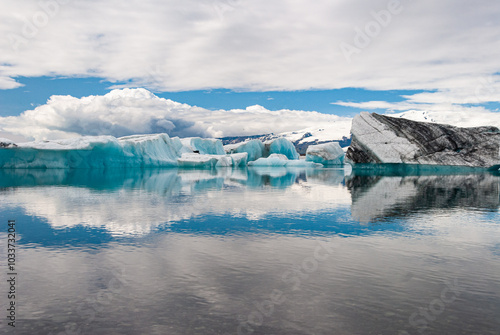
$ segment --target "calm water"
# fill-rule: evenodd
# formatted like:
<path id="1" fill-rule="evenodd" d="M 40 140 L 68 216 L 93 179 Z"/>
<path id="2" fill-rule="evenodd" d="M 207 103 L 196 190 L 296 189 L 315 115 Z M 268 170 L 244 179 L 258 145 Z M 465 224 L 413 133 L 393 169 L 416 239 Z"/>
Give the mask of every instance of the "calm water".
<path id="1" fill-rule="evenodd" d="M 406 176 L 356 175 L 340 169 L 306 171 L 279 169 L 221 170 L 214 171 L 138 170 L 126 172 L 78 171 L 0 171 L 1 267 L 1 334 L 12 334 L 317 334 L 500 334 L 500 204 L 499 177 L 491 174 Z M 16 219 L 17 238 L 16 329 L 6 326 L 7 219 Z"/>

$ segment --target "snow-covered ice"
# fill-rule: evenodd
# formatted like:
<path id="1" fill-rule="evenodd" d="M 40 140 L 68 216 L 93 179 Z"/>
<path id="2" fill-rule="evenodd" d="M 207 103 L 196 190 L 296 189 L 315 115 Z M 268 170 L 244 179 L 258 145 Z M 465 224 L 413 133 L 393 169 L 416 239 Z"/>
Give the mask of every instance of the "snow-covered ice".
<path id="1" fill-rule="evenodd" d="M 4 138 L 0 138 L 0 148 L 4 147 L 4 148 L 8 147 L 17 146 L 12 140 Z"/>

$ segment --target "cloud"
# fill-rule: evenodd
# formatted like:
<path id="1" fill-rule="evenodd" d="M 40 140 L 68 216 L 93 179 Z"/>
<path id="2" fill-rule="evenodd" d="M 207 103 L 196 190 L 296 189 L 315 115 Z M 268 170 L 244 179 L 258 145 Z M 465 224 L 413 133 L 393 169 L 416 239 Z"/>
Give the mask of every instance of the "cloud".
<path id="1" fill-rule="evenodd" d="M 500 113 L 489 110 L 482 106 L 466 106 L 447 102 L 435 103 L 430 102 L 426 103 L 419 103 L 425 99 L 419 100 L 426 94 L 418 95 L 418 99 L 413 99 L 414 96 L 409 96 L 409 100 L 398 102 L 375 101 L 359 102 L 345 102 L 339 101 L 332 104 L 348 107 L 356 108 L 366 110 L 376 110 L 383 109 L 388 116 L 401 117 L 417 121 L 442 123 L 462 127 L 473 127 L 489 125 L 500 128 Z"/>
<path id="2" fill-rule="evenodd" d="M 174 91 L 213 88 L 225 88 L 262 91 L 267 90 L 333 89 L 345 87 L 356 87 L 374 90 L 410 89 L 435 91 L 437 102 L 451 97 L 454 102 L 475 99 L 477 87 L 493 75 L 493 87 L 500 84 L 498 60 L 500 56 L 500 3 L 492 0 L 473 2 L 465 0 L 417 1 L 401 0 L 397 12 L 381 23 L 376 19 L 390 7 L 388 0 L 351 1 L 347 0 L 288 1 L 240 0 L 140 0 L 121 1 L 115 0 L 28 0 L 23 1 L 5 1 L 0 4 L 0 35 L 7 37 L 0 40 L 0 78 L 15 78 L 21 76 L 88 76 L 104 78 L 120 86 L 124 83 L 160 91 Z M 347 60 L 340 46 L 348 44 L 358 50 Z M 500 101 L 500 93 L 482 95 L 481 101 Z M 16 85 L 2 79 L 0 88 L 12 88 Z"/>
<path id="3" fill-rule="evenodd" d="M 141 174 L 118 176 L 96 172 L 93 176 L 91 171 L 81 171 L 77 177 L 71 176 L 80 182 L 96 176 L 107 185 L 121 190 L 122 195 L 118 198 L 114 192 L 102 192 L 80 185 L 60 190 L 52 186 L 68 180 L 69 170 L 51 169 L 40 171 L 22 170 L 0 172 L 2 179 L 2 187 L 15 180 L 37 180 L 41 184 L 37 191 L 26 187 L 19 188 L 14 194 L 0 190 L 0 197 L 3 209 L 19 207 L 30 215 L 44 218 L 52 227 L 60 229 L 84 225 L 97 228 L 101 227 L 113 234 L 120 235 L 147 234 L 162 224 L 169 224 L 210 214 L 241 216 L 251 220 L 257 220 L 272 214 L 276 216 L 306 213 L 312 211 L 323 211 L 335 208 L 347 208 L 350 204 L 350 194 L 342 183 L 344 176 L 344 171 L 328 171 L 318 174 L 302 171 L 304 179 L 301 185 L 294 185 L 300 172 L 283 169 L 275 169 L 273 178 L 266 174 L 260 175 L 254 169 L 249 176 L 246 171 L 232 170 L 203 171 L 197 170 L 178 171 L 172 169 L 147 171 Z M 259 188 L 249 189 L 244 185 L 250 184 L 265 187 L 269 182 L 283 186 L 274 192 L 260 192 Z M 172 204 L 168 201 L 171 197 L 184 198 Z M 158 204 L 153 208 L 144 207 L 144 202 Z M 221 193 L 222 188 L 232 188 L 232 193 Z M 209 201 L 199 201 L 200 193 L 204 194 Z M 77 213 L 73 220 L 66 219 L 73 213 Z M 279 193 L 280 202 L 273 201 Z M 45 201 L 48 197 L 53 200 L 49 204 Z M 291 181 L 288 188 L 285 179 Z M 297 203 L 296 199 L 304 199 L 301 203 Z M 90 202 L 83 199 L 96 199 Z"/>
<path id="4" fill-rule="evenodd" d="M 12 89 L 17 88 L 23 86 L 23 85 L 15 81 L 13 78 L 3 77 L 0 76 L 0 89 Z"/>
<path id="5" fill-rule="evenodd" d="M 54 139 L 74 137 L 85 135 L 112 135 L 117 137 L 143 133 L 167 133 L 171 136 L 186 137 L 190 136 L 213 137 L 248 135 L 255 135 L 295 131 L 310 127 L 339 125 L 349 124 L 351 119 L 337 116 L 305 111 L 284 110 L 270 111 L 261 106 L 250 106 L 245 109 L 223 110 L 209 110 L 158 97 L 146 89 L 118 89 L 102 96 L 90 96 L 79 99 L 71 96 L 52 96 L 46 104 L 24 112 L 20 116 L 0 117 L 0 133 L 9 138 L 8 134 L 12 134 L 30 139 Z"/>

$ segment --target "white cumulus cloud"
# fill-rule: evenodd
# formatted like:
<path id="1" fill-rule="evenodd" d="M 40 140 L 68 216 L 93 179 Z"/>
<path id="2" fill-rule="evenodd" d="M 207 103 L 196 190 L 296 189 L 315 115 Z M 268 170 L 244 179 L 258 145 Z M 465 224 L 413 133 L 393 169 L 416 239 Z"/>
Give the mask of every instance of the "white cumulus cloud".
<path id="1" fill-rule="evenodd" d="M 91 96 L 80 98 L 69 96 L 52 96 L 46 104 L 27 111 L 18 116 L 0 117 L 0 133 L 9 138 L 10 134 L 38 140 L 66 138 L 84 135 L 112 135 L 118 137 L 132 134 L 151 133 L 167 133 L 172 136 L 186 137 L 190 136 L 217 137 L 289 132 L 311 127 L 326 127 L 339 125 L 339 129 L 348 129 L 351 119 L 334 115 L 328 115 L 310 111 L 283 110 L 271 111 L 257 105 L 244 109 L 222 110 L 209 110 L 158 97 L 146 89 L 126 89 L 114 90 L 102 96 Z"/>

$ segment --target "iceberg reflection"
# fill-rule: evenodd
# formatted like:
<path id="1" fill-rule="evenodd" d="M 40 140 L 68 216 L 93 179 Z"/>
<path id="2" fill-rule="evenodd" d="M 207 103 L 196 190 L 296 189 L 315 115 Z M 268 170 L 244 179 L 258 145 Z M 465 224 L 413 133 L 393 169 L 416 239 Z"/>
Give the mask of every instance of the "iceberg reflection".
<path id="1" fill-rule="evenodd" d="M 286 217 L 296 214 L 350 206 L 349 193 L 343 184 L 344 170 L 323 170 L 258 168 L 238 169 L 227 168 L 212 170 L 139 169 L 125 170 L 13 170 L 0 170 L 0 201 L 8 208 L 21 208 L 26 214 L 44 219 L 54 228 L 61 229 L 80 225 L 105 229 L 113 234 L 146 234 L 158 226 L 206 215 L 230 215 L 255 221 L 267 215 Z"/>
<path id="2" fill-rule="evenodd" d="M 367 222 L 394 216 L 405 216 L 413 213 L 458 208 L 467 209 L 498 210 L 500 203 L 499 178 L 491 174 L 484 173 L 482 174 L 454 175 L 394 175 L 390 176 L 376 175 L 352 175 L 347 178 L 346 184 L 351 193 L 352 199 L 352 214 L 353 218 L 362 222 Z"/>

